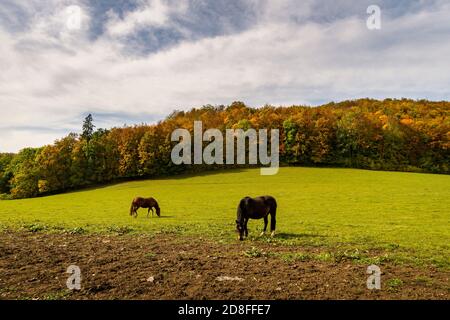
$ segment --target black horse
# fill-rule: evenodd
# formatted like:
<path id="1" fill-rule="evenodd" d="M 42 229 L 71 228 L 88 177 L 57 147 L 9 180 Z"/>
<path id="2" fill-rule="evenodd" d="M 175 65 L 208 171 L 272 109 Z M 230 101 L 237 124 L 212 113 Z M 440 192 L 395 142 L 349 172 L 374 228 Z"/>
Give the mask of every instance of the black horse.
<path id="1" fill-rule="evenodd" d="M 242 241 L 244 237 L 248 237 L 248 231 L 247 224 L 249 219 L 264 219 L 264 230 L 261 235 L 264 235 L 267 229 L 268 221 L 268 216 L 270 213 L 271 219 L 271 234 L 272 238 L 275 234 L 277 202 L 272 196 L 263 196 L 255 198 L 245 197 L 240 202 L 237 210 L 237 214 L 236 227 L 239 234 L 238 238 Z"/>

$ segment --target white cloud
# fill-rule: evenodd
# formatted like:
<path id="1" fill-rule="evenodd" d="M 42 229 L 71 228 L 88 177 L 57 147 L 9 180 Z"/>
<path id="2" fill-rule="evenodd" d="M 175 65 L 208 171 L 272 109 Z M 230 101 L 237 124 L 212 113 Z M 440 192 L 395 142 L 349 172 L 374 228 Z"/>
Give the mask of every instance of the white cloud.
<path id="1" fill-rule="evenodd" d="M 140 6 L 136 10 L 129 12 L 121 19 L 115 12 L 111 11 L 109 13 L 110 18 L 108 24 L 106 25 L 107 33 L 112 36 L 117 37 L 125 36 L 133 33 L 143 28 L 150 27 L 158 27 L 165 26 L 170 20 L 170 15 L 175 12 L 181 12 L 187 9 L 186 2 L 179 2 L 179 6 L 169 6 L 168 3 L 162 0 L 147 0 L 142 2 Z"/>
<path id="2" fill-rule="evenodd" d="M 364 10 L 360 16 L 354 15 L 321 23 L 306 20 L 314 12 L 309 1 L 301 11 L 299 24 L 283 18 L 293 13 L 293 1 L 285 1 L 263 7 L 254 26 L 242 32 L 193 41 L 185 40 L 175 46 L 146 55 L 130 55 L 123 50 L 127 43 L 121 36 L 149 26 L 171 26 L 170 13 L 177 8 L 160 1 L 144 3 L 121 19 L 111 15 L 106 34 L 93 40 L 89 36 L 88 23 L 82 30 L 73 32 L 65 28 L 64 15 L 66 2 L 47 6 L 32 18 L 26 31 L 13 33 L 0 28 L 0 147 L 0 151 L 16 151 L 24 146 L 49 143 L 66 132 L 78 129 L 82 114 L 87 112 L 124 113 L 147 122 L 150 114 L 162 117 L 175 109 L 184 109 L 205 104 L 227 104 L 235 100 L 243 100 L 254 106 L 266 104 L 294 104 L 362 97 L 403 97 L 440 99 L 449 97 L 450 75 L 449 6 L 444 3 L 431 10 L 423 10 L 398 17 L 384 16 L 382 31 L 367 31 Z M 84 1 L 78 3 L 83 9 L 83 21 L 87 22 L 95 18 Z M 34 126 L 50 130 L 33 130 Z"/>

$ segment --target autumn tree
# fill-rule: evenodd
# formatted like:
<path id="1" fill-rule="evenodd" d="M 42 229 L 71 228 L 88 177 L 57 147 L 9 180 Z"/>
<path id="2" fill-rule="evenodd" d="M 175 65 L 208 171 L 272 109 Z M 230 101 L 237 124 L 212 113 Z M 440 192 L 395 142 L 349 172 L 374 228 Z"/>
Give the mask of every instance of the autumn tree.
<path id="1" fill-rule="evenodd" d="M 95 130 L 91 114 L 84 119 L 81 135 L 71 134 L 40 149 L 27 148 L 15 155 L 0 154 L 0 192 L 16 198 L 30 197 L 124 178 L 151 177 L 209 170 L 222 167 L 218 165 L 174 165 L 171 160 L 171 151 L 175 143 L 171 141 L 171 133 L 178 128 L 183 128 L 193 133 L 194 121 L 202 121 L 204 130 L 215 128 L 225 134 L 226 129 L 280 129 L 280 158 L 285 165 L 334 166 L 375 169 L 446 173 L 450 173 L 450 102 L 439 102 L 387 99 L 382 101 L 370 99 L 361 99 L 328 104 L 318 107 L 299 106 L 283 107 L 265 106 L 261 108 L 250 108 L 242 102 L 234 102 L 228 106 L 214 106 L 208 105 L 188 111 L 175 111 L 158 124 Z M 239 167 L 235 165 L 226 168 Z"/>

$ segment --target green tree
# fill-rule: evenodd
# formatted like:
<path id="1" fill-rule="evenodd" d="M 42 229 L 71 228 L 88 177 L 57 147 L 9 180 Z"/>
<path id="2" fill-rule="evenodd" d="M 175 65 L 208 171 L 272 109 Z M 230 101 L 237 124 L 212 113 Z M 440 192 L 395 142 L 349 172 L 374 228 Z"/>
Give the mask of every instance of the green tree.
<path id="1" fill-rule="evenodd" d="M 84 120 L 82 128 L 82 138 L 88 141 L 91 139 L 94 132 L 95 125 L 93 123 L 93 119 L 92 114 L 89 114 Z"/>
<path id="2" fill-rule="evenodd" d="M 15 155 L 7 153 L 3 153 L 1 154 L 0 155 L 0 194 L 5 193 L 9 193 L 10 191 L 10 181 L 13 176 L 13 173 L 10 167 L 11 161 L 13 160 L 14 156 Z"/>

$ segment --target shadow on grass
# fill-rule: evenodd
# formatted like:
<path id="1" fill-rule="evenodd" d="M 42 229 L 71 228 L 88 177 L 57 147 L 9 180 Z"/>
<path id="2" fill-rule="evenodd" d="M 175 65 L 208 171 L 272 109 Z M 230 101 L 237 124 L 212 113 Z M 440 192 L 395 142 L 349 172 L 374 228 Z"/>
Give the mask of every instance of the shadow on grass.
<path id="1" fill-rule="evenodd" d="M 175 218 L 175 216 L 167 215 L 161 215 L 160 217 L 154 216 L 156 217 L 150 217 L 152 216 L 148 217 L 144 216 L 145 217 L 140 219 L 151 220 L 166 219 Z"/>

